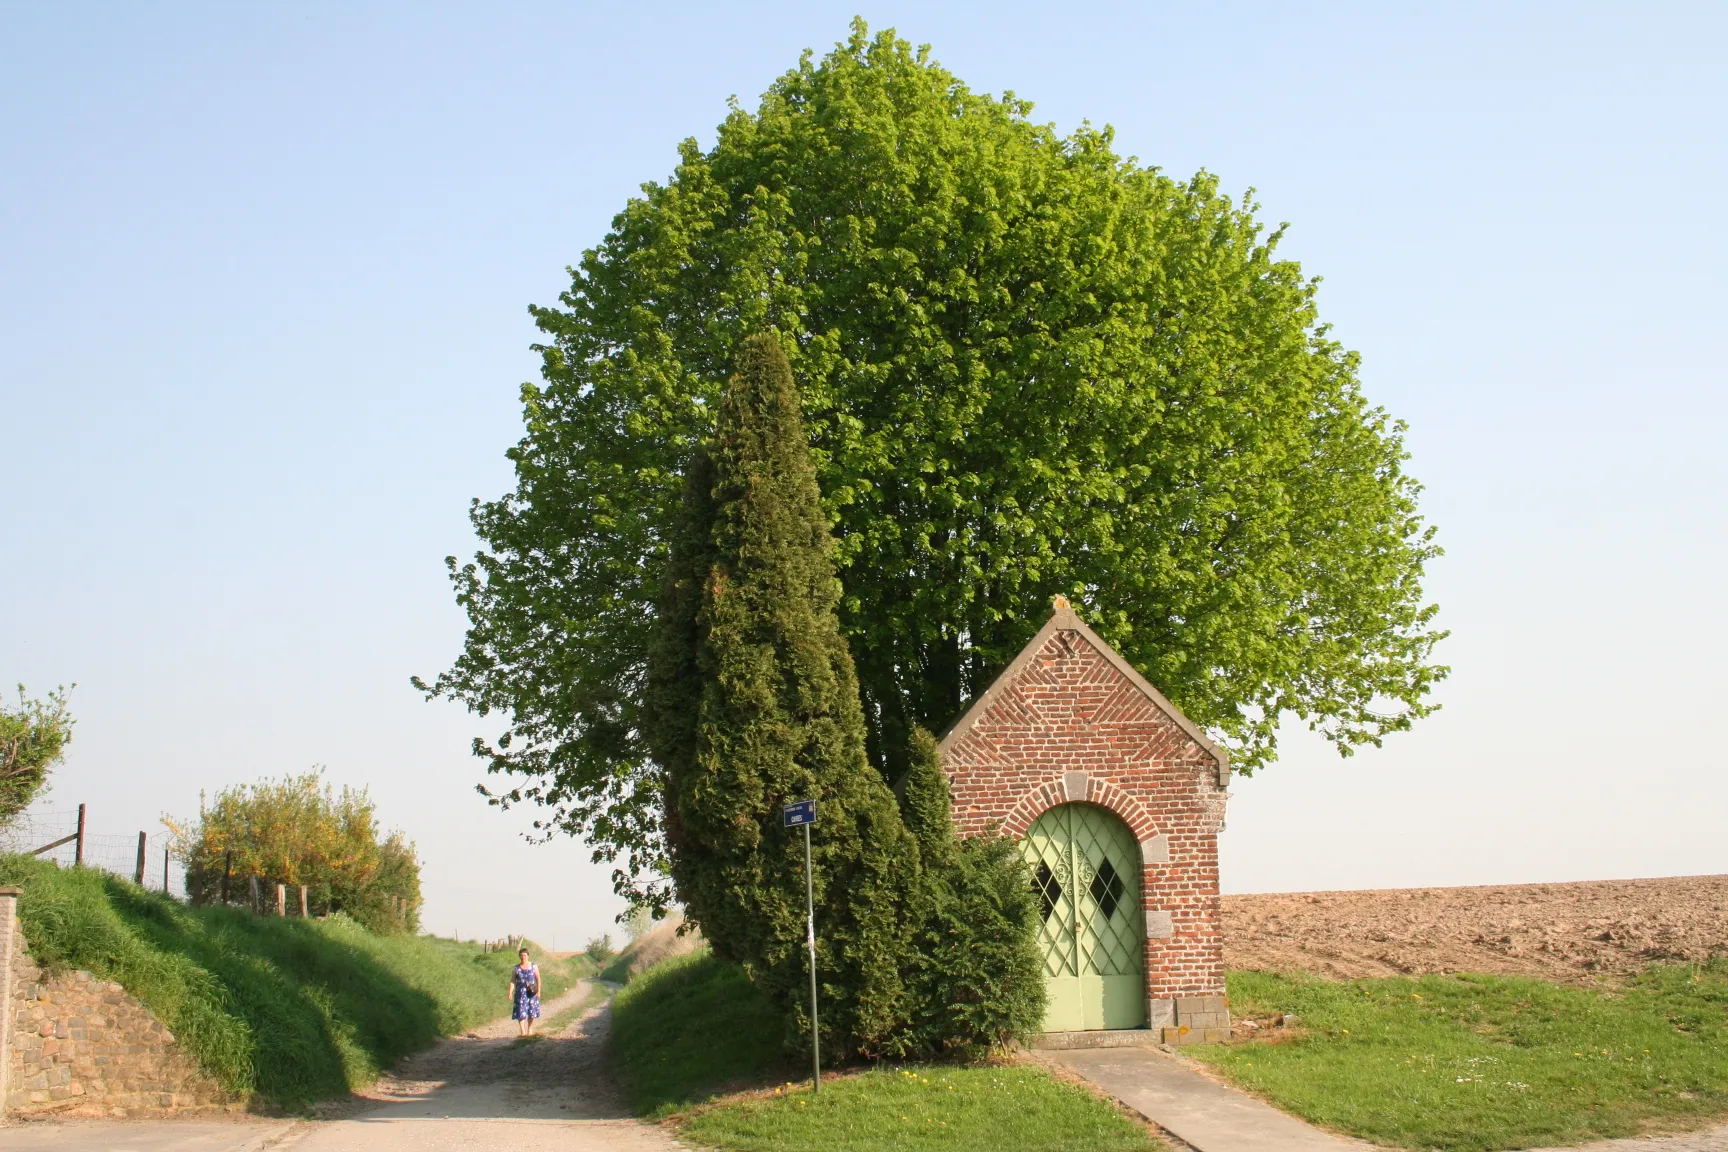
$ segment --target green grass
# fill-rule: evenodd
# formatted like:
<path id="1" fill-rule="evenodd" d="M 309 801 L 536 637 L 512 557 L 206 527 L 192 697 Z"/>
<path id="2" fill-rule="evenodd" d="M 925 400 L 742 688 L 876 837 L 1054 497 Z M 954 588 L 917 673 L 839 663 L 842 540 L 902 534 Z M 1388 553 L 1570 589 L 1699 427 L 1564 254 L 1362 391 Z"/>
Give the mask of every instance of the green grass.
<path id="1" fill-rule="evenodd" d="M 548 1034 L 559 1030 L 571 1024 L 590 1008 L 597 999 L 603 999 L 608 992 L 607 986 L 591 980 L 584 988 L 579 998 L 556 1013 L 540 1021 L 538 1025 L 539 1034 Z M 546 998 L 545 1002 L 549 1004 L 551 999 Z M 549 990 L 552 983 L 548 980 Z"/>
<path id="2" fill-rule="evenodd" d="M 1728 960 L 1698 967 L 1661 965 L 1620 987 L 1569 988 L 1532 980 L 1475 976 L 1363 980 L 1346 983 L 1254 972 L 1231 973 L 1228 990 L 1239 1018 L 1286 1012 L 1300 1015 L 1304 1034 L 1287 1042 L 1204 1047 L 1192 1052 L 1244 1086 L 1299 1116 L 1385 1145 L 1476 1152 L 1624 1137 L 1644 1131 L 1696 1127 L 1728 1113 Z"/>
<path id="3" fill-rule="evenodd" d="M 63 869 L 29 857 L 0 856 L 0 883 L 22 887 L 19 914 L 32 954 L 50 972 L 80 967 L 121 984 L 151 1008 L 212 1077 L 237 1096 L 260 1095 L 289 1109 L 343 1094 L 370 1081 L 401 1056 L 508 1011 L 507 978 L 515 956 L 430 937 L 381 937 L 340 916 L 325 921 L 264 917 L 229 908 L 194 909 L 91 869 Z M 541 960 L 549 999 L 566 988 L 582 964 Z"/>
<path id="4" fill-rule="evenodd" d="M 663 962 L 643 972 L 615 996 L 612 1050 L 631 1102 L 644 1115 L 674 1118 L 688 1139 L 731 1152 L 872 1152 L 877 1149 L 999 1152 L 1010 1147 L 1031 1152 L 1144 1152 L 1161 1147 L 1145 1129 L 1090 1093 L 1029 1067 L 913 1066 L 875 1069 L 826 1078 L 820 1094 L 811 1095 L 806 1080 L 790 1086 L 786 1078 L 808 1076 L 805 1065 L 790 1066 L 784 1054 L 785 1027 L 780 1015 L 735 966 L 699 952 Z M 717 1100 L 715 1093 L 741 1088 L 761 1089 Z"/>
<path id="5" fill-rule="evenodd" d="M 703 950 L 666 961 L 642 972 L 615 995 L 613 1006 L 612 1049 L 632 1106 L 640 1113 L 660 1116 L 706 1099 L 723 1086 L 756 1083 L 782 1068 L 784 1027 L 782 1017 L 736 966 L 716 959 Z"/>
<path id="6" fill-rule="evenodd" d="M 820 1093 L 811 1094 L 807 1084 L 741 1098 L 695 1111 L 681 1126 L 681 1134 L 724 1152 L 903 1152 L 925 1149 L 935 1152 L 1142 1152 L 1163 1147 L 1145 1128 L 1081 1087 L 1058 1082 L 1040 1070 L 1027 1067 L 910 1066 L 905 1068 L 881 1068 L 825 1081 Z"/>

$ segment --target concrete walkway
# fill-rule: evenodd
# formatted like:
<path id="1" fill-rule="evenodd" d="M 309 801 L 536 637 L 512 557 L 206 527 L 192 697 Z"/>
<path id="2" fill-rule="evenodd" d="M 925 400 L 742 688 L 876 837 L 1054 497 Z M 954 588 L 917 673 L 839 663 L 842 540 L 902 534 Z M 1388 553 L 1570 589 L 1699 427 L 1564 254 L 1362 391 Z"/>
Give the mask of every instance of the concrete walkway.
<path id="1" fill-rule="evenodd" d="M 1378 1146 L 1324 1132 L 1257 1099 L 1212 1080 L 1176 1058 L 1151 1048 L 1103 1048 L 1037 1052 L 1037 1057 L 1082 1076 L 1199 1152 L 1365 1152 Z M 1533 1149 L 1528 1152 L 1728 1152 L 1728 1125 L 1690 1133 L 1589 1143 L 1562 1149 Z"/>
<path id="2" fill-rule="evenodd" d="M 1200 1152 L 1359 1152 L 1373 1145 L 1346 1140 L 1321 1131 L 1254 1098 L 1213 1081 L 1174 1058 L 1151 1048 L 1101 1048 L 1039 1052 L 1039 1057 L 1082 1076 Z"/>

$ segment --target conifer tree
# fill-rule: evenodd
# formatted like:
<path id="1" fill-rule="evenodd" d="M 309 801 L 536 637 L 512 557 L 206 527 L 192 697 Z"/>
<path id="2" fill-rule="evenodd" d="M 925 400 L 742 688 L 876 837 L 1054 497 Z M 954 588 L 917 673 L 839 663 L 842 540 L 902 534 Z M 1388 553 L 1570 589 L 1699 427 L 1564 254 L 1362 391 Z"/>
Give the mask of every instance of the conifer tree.
<path id="1" fill-rule="evenodd" d="M 916 728 L 909 742 L 909 765 L 899 789 L 904 821 L 918 843 L 923 866 L 917 893 L 907 910 L 914 926 L 913 945 L 907 956 L 907 984 L 912 1011 L 907 1046 L 924 1053 L 975 1056 L 1038 1028 L 1046 1005 L 1043 966 L 1035 944 L 1036 916 L 1029 876 L 1013 841 L 995 834 L 958 839 L 953 828 L 950 794 L 937 743 L 926 729 Z"/>
<path id="2" fill-rule="evenodd" d="M 952 858 L 955 844 L 950 794 L 942 768 L 937 742 L 928 730 L 921 727 L 914 730 L 910 744 L 909 767 L 899 787 L 903 816 L 910 832 L 918 842 L 922 861 L 928 866 L 933 866 Z"/>
<path id="3" fill-rule="evenodd" d="M 912 933 L 904 912 L 919 883 L 918 850 L 886 785 L 865 754 L 865 729 L 853 663 L 835 613 L 840 590 L 790 364 L 774 336 L 761 333 L 741 342 L 735 373 L 721 395 L 713 444 L 692 463 L 662 596 L 648 689 L 650 740 L 662 772 L 670 869 L 679 899 L 719 956 L 736 961 L 789 1011 L 801 1034 L 808 1034 L 800 990 L 805 988 L 803 839 L 781 829 L 780 805 L 805 798 L 817 801 L 814 873 L 825 1047 L 868 1055 L 893 1055 L 908 1050 L 907 1012 L 902 972 Z"/>

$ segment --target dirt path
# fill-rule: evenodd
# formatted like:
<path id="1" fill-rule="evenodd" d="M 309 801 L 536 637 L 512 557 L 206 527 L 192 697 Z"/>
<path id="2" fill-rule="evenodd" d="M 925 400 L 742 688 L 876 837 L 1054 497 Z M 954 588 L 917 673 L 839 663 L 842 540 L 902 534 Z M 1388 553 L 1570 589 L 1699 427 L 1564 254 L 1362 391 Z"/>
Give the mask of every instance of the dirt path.
<path id="1" fill-rule="evenodd" d="M 298 1124 L 269 1148 L 305 1152 L 437 1152 L 507 1146 L 518 1152 L 558 1149 L 562 1152 L 666 1152 L 680 1147 L 658 1128 L 633 1119 L 602 1062 L 610 1008 L 597 1005 L 564 1028 L 533 1041 L 519 1041 L 515 1023 L 504 1019 L 411 1057 L 353 1101 L 326 1113 L 329 1118 Z M 548 1020 L 581 1001 L 587 989 L 585 983 L 545 1007 Z"/>
<path id="2" fill-rule="evenodd" d="M 320 1109 L 321 1119 L 298 1122 L 241 1117 L 162 1121 L 87 1121 L 35 1123 L 0 1127 L 0 1152 L 452 1152 L 506 1147 L 517 1152 L 681 1152 L 681 1147 L 659 1128 L 632 1119 L 602 1061 L 610 1009 L 598 1003 L 563 1028 L 526 1043 L 518 1042 L 516 1024 L 503 1019 L 417 1054 L 355 1098 Z M 546 1021 L 581 1002 L 588 990 L 585 983 L 545 1007 Z"/>

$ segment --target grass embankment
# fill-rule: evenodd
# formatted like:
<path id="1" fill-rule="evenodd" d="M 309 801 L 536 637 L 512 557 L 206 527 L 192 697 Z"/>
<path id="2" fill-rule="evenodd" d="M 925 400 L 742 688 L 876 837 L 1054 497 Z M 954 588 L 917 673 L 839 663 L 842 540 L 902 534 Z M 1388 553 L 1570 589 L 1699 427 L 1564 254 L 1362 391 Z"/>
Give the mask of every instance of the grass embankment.
<path id="1" fill-rule="evenodd" d="M 1232 1008 L 1240 1018 L 1293 1012 L 1303 1020 L 1291 1039 L 1193 1050 L 1236 1082 L 1297 1115 L 1384 1145 L 1469 1152 L 1570 1143 L 1696 1126 L 1728 1113 L 1728 960 L 1702 966 L 1663 965 L 1614 987 L 1580 988 L 1524 979 L 1478 976 L 1359 980 L 1345 983 L 1253 972 L 1232 973 L 1229 980 Z"/>
<path id="2" fill-rule="evenodd" d="M 634 1107 L 646 1115 L 675 1118 L 684 1137 L 727 1152 L 811 1152 L 939 1149 L 943 1152 L 998 1152 L 1007 1147 L 1059 1152 L 1145 1152 L 1160 1146 L 1143 1127 L 1091 1093 L 1028 1067 L 932 1065 L 876 1068 L 825 1078 L 820 1094 L 786 1080 L 805 1071 L 787 1065 L 782 1018 L 736 967 L 701 952 L 664 962 L 638 975 L 614 999 L 613 1050 Z M 716 1100 L 715 1092 L 748 1089 Z"/>
<path id="3" fill-rule="evenodd" d="M 191 908 L 93 869 L 64 869 L 30 857 L 0 857 L 0 883 L 22 887 L 18 913 L 32 954 L 49 972 L 80 967 L 119 983 L 150 1007 L 213 1078 L 240 1097 L 258 1094 L 290 1109 L 345 1093 L 370 1081 L 403 1055 L 508 1011 L 507 980 L 515 956 L 430 937 L 382 937 L 340 916 L 325 921 L 261 916 L 230 908 Z M 581 974 L 582 961 L 548 961 L 535 950 L 550 999 Z"/>
<path id="4" fill-rule="evenodd" d="M 780 1015 L 735 965 L 719 961 L 703 950 L 663 962 L 639 974 L 613 998 L 612 1048 L 632 1106 L 641 1114 L 660 1116 L 702 1101 L 728 1086 L 753 1085 L 782 1070 L 784 1029 Z"/>

